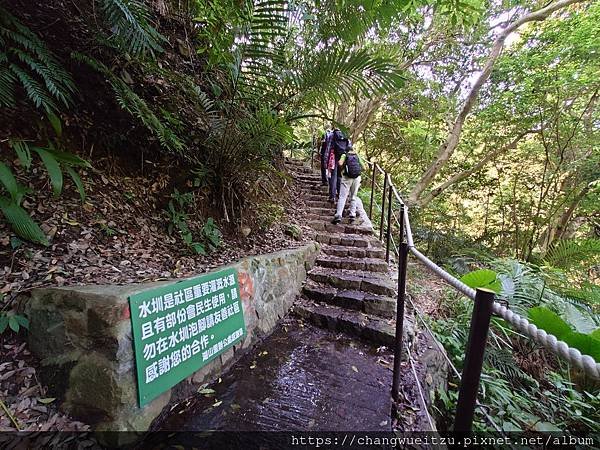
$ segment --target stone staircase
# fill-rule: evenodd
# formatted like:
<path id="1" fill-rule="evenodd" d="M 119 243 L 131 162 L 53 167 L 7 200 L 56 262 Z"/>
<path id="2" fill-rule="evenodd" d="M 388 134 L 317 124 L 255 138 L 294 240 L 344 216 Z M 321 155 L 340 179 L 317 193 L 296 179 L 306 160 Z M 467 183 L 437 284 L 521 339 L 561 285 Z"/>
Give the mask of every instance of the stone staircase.
<path id="1" fill-rule="evenodd" d="M 395 330 L 395 310 L 397 294 L 396 282 L 385 259 L 385 249 L 373 233 L 373 228 L 361 205 L 357 208 L 357 219 L 351 220 L 345 216 L 340 224 L 331 224 L 336 206 L 328 202 L 328 187 L 321 185 L 320 174 L 296 160 L 287 160 L 286 165 L 293 177 L 306 205 L 308 224 L 314 231 L 314 239 L 322 245 L 321 251 L 304 287 L 302 296 L 297 300 L 294 309 L 296 315 L 318 326 L 367 340 L 376 345 L 393 346 Z M 410 324 L 404 328 L 406 333 L 413 333 Z"/>

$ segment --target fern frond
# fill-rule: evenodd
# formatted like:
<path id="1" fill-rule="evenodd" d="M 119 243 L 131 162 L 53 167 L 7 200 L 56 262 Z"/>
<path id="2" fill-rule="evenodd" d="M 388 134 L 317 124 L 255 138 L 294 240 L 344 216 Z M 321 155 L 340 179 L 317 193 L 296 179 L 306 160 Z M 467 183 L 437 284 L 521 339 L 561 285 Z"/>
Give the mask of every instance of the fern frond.
<path id="1" fill-rule="evenodd" d="M 156 52 L 162 52 L 161 42 L 166 42 L 166 40 L 155 28 L 150 25 L 150 14 L 147 7 L 143 2 L 136 0 L 101 0 L 101 9 L 110 28 L 113 33 L 113 37 L 121 48 L 127 51 L 133 55 L 140 56 L 149 53 L 153 55 Z"/>
<path id="2" fill-rule="evenodd" d="M 21 83 L 28 97 L 33 103 L 38 108 L 42 107 L 47 110 L 57 110 L 56 104 L 48 94 L 41 84 L 36 80 L 26 71 L 14 64 L 10 64 L 9 68 L 15 75 Z"/>
<path id="3" fill-rule="evenodd" d="M 562 240 L 556 245 L 548 251 L 544 258 L 546 264 L 551 266 L 565 269 L 569 269 L 576 265 L 593 260 L 598 260 L 600 257 L 600 239 L 592 239 L 572 240 Z"/>
<path id="4" fill-rule="evenodd" d="M 12 107 L 16 104 L 15 97 L 15 87 L 16 77 L 8 69 L 0 67 L 0 105 L 6 107 Z M 0 52 L 0 56 L 2 55 Z M 0 64 L 2 63 L 0 60 Z"/>
<path id="5" fill-rule="evenodd" d="M 140 120 L 141 123 L 157 137 L 161 145 L 171 151 L 181 152 L 184 148 L 184 142 L 171 129 L 164 125 L 152 110 L 145 100 L 140 97 L 124 82 L 113 74 L 111 70 L 102 63 L 86 55 L 79 53 L 73 53 L 72 57 L 77 60 L 86 64 L 107 77 L 109 84 L 115 95 L 116 100 L 121 108 Z"/>
<path id="6" fill-rule="evenodd" d="M 57 101 L 68 108 L 72 104 L 71 96 L 76 90 L 74 83 L 70 75 L 47 48 L 39 37 L 5 10 L 0 7 L 0 37 L 3 49 L 0 53 L 0 104 L 7 107 L 16 107 L 17 99 L 15 91 L 18 84 L 22 85 L 28 99 L 37 107 L 49 111 L 57 112 Z"/>

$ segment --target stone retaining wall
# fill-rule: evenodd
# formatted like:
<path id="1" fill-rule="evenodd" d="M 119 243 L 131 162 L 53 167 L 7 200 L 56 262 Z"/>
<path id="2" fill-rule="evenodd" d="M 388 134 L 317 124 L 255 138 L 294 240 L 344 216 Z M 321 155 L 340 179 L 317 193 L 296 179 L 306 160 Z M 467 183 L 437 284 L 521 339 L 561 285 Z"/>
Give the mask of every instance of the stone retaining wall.
<path id="1" fill-rule="evenodd" d="M 33 290 L 27 307 L 30 320 L 29 342 L 31 351 L 41 360 L 41 376 L 51 389 L 50 395 L 63 399 L 63 409 L 74 417 L 92 425 L 96 430 L 146 430 L 166 406 L 191 394 L 200 385 L 215 377 L 240 357 L 244 350 L 258 339 L 272 331 L 278 321 L 286 314 L 299 293 L 307 272 L 313 264 L 319 250 L 318 244 L 312 243 L 302 247 L 265 255 L 249 257 L 229 266 L 238 270 L 247 334 L 245 340 L 142 408 L 138 407 L 132 336 L 128 299 L 130 295 L 178 281 L 158 282 L 125 286 L 76 286 Z"/>

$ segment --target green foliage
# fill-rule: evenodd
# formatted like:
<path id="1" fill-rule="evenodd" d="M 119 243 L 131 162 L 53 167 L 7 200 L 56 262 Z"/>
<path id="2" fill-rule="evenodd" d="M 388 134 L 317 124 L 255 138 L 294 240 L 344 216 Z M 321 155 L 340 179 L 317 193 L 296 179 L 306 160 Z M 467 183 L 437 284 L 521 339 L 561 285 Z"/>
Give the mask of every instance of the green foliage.
<path id="1" fill-rule="evenodd" d="M 0 197 L 0 210 L 9 224 L 17 235 L 32 242 L 47 246 L 48 244 L 48 240 L 39 226 L 23 208 L 14 202 L 4 197 Z"/>
<path id="2" fill-rule="evenodd" d="M 544 258 L 544 263 L 551 266 L 566 269 L 581 266 L 582 263 L 587 264 L 593 264 L 594 261 L 600 261 L 600 239 L 591 238 L 578 240 L 573 239 L 560 241 L 552 248 L 547 252 Z"/>
<path id="3" fill-rule="evenodd" d="M 589 334 L 586 334 L 574 331 L 569 324 L 568 324 L 555 313 L 546 307 L 541 306 L 529 309 L 529 318 L 531 322 L 548 333 L 553 335 L 559 340 L 563 341 L 571 347 L 576 348 L 582 353 L 593 357 L 596 361 L 600 363 L 600 339 L 597 338 L 600 336 L 600 328 Z"/>
<path id="4" fill-rule="evenodd" d="M 263 230 L 267 230 L 271 228 L 276 223 L 280 222 L 285 213 L 284 209 L 281 205 L 276 203 L 263 202 L 257 205 L 256 213 L 257 221 L 259 228 Z"/>
<path id="5" fill-rule="evenodd" d="M 16 333 L 18 333 L 22 327 L 29 330 L 29 322 L 27 318 L 21 315 L 17 314 L 13 312 L 0 312 L 0 335 L 9 329 Z"/>
<path id="6" fill-rule="evenodd" d="M 105 236 L 109 238 L 115 236 L 117 233 L 117 231 L 104 222 L 99 222 L 98 225 L 100 229 L 105 235 Z"/>
<path id="7" fill-rule="evenodd" d="M 499 279 L 498 281 L 496 272 L 488 269 L 482 269 L 470 272 L 461 277 L 461 281 L 471 288 L 476 289 L 481 288 L 493 291 L 497 294 L 501 293 L 502 285 Z"/>
<path id="8" fill-rule="evenodd" d="M 197 254 L 206 255 L 208 251 L 212 251 L 218 248 L 222 243 L 222 235 L 213 218 L 208 218 L 200 231 L 200 240 L 195 242 L 193 234 L 188 225 L 190 218 L 186 210 L 189 207 L 194 203 L 194 197 L 192 193 L 181 193 L 175 189 L 168 204 L 168 212 L 170 221 L 168 225 L 168 230 L 171 235 L 176 228 L 184 243 L 193 250 Z"/>
<path id="9" fill-rule="evenodd" d="M 222 242 L 222 234 L 215 222 L 213 218 L 209 217 L 206 222 L 203 226 L 201 230 L 203 239 L 206 243 L 211 251 L 216 249 L 221 246 Z"/>
<path id="10" fill-rule="evenodd" d="M 555 336 L 560 340 L 566 335 L 572 332 L 572 328 L 557 315 L 557 314 L 545 307 L 534 307 L 529 310 L 529 320 L 538 327 Z"/>
<path id="11" fill-rule="evenodd" d="M 157 52 L 163 52 L 161 44 L 167 41 L 154 27 L 150 25 L 150 14 L 147 6 L 142 1 L 134 0 L 99 0 L 101 10 L 112 33 L 112 39 L 116 41 L 118 47 L 123 49 L 135 56 L 142 56 L 149 53 L 153 56 Z"/>
<path id="12" fill-rule="evenodd" d="M 20 22 L 5 9 L 0 8 L 0 106 L 7 107 L 16 107 L 22 95 L 18 88 L 23 90 L 28 100 L 32 102 L 35 106 L 49 112 L 58 110 L 58 103 L 68 107 L 72 102 L 72 96 L 75 92 L 75 86 L 70 75 L 63 67 L 38 36 Z"/>
<path id="13" fill-rule="evenodd" d="M 184 148 L 184 144 L 174 131 L 161 121 L 146 101 L 136 94 L 122 79 L 118 77 L 105 65 L 99 61 L 86 55 L 74 52 L 71 56 L 76 60 L 85 63 L 98 72 L 102 74 L 106 77 L 120 107 L 136 118 L 150 131 L 156 136 L 163 147 L 174 152 L 181 152 Z"/>
<path id="14" fill-rule="evenodd" d="M 83 184 L 74 167 L 91 167 L 89 163 L 73 154 L 63 151 L 58 140 L 50 140 L 45 148 L 33 146 L 26 141 L 11 139 L 8 144 L 16 153 L 19 161 L 25 170 L 29 170 L 32 165 L 32 152 L 38 155 L 49 176 L 55 197 L 61 193 L 64 184 L 63 171 L 65 169 L 72 179 L 80 194 L 82 201 L 85 200 L 85 193 Z M 0 161 L 0 185 L 10 196 L 0 196 L 0 210 L 5 218 L 17 235 L 29 241 L 43 245 L 48 245 L 47 239 L 37 223 L 31 217 L 20 205 L 24 196 L 30 192 L 28 188 L 18 183 L 10 167 L 4 163 Z M 60 134 L 62 128 L 59 120 L 56 116 L 52 115 L 53 128 Z"/>

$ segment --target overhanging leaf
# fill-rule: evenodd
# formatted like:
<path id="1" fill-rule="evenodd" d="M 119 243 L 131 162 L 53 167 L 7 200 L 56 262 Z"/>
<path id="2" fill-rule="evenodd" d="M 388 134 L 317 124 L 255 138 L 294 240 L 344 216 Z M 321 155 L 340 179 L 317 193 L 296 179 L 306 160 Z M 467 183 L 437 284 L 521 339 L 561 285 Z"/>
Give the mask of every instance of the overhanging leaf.
<path id="1" fill-rule="evenodd" d="M 53 190 L 54 195 L 57 196 L 61 193 L 63 184 L 63 178 L 62 171 L 58 162 L 51 152 L 45 149 L 37 147 L 32 148 L 38 153 L 44 164 L 48 172 Z"/>
<path id="2" fill-rule="evenodd" d="M 502 286 L 500 281 L 498 280 L 496 272 L 488 269 L 482 269 L 470 272 L 461 277 L 461 281 L 470 287 L 474 289 L 481 288 L 485 288 L 493 291 L 498 294 L 501 292 Z"/>
<path id="3" fill-rule="evenodd" d="M 19 324 L 23 327 L 27 329 L 29 329 L 29 323 L 28 319 L 23 316 L 19 315 L 16 315 L 14 316 Z"/>
<path id="4" fill-rule="evenodd" d="M 78 174 L 75 170 L 68 166 L 66 166 L 66 170 L 68 174 L 69 174 L 73 181 L 76 186 L 81 198 L 82 202 L 85 202 L 86 196 L 84 186 L 81 179 Z"/>
<path id="5" fill-rule="evenodd" d="M 0 163 L 0 181 L 10 195 L 13 200 L 17 204 L 19 190 L 17 182 L 11 170 L 8 166 L 1 162 Z"/>
<path id="6" fill-rule="evenodd" d="M 62 135 L 62 125 L 60 120 L 57 115 L 56 115 L 51 111 L 49 110 L 45 112 L 56 134 L 56 136 L 60 138 Z"/>
<path id="7" fill-rule="evenodd" d="M 40 228 L 25 210 L 15 203 L 6 198 L 0 198 L 0 209 L 15 233 L 22 238 L 32 242 L 41 244 L 46 246 L 49 245 L 48 240 Z"/>
<path id="8" fill-rule="evenodd" d="M 26 142 L 19 140 L 10 140 L 9 144 L 16 153 L 20 163 L 25 169 L 29 169 L 31 165 L 32 160 L 31 155 L 28 144 Z"/>
<path id="9" fill-rule="evenodd" d="M 20 327 L 18 322 L 15 317 L 16 316 L 9 316 L 8 319 L 8 324 L 11 329 L 15 332 L 18 332 Z"/>
<path id="10" fill-rule="evenodd" d="M 8 326 L 8 317 L 5 315 L 0 315 L 0 334 L 1 334 L 5 331 Z"/>
<path id="11" fill-rule="evenodd" d="M 585 334 L 576 332 L 572 332 L 562 337 L 561 341 L 562 340 L 568 344 L 568 345 L 577 349 L 583 354 L 589 355 L 596 360 L 596 362 L 600 363 L 600 341 L 594 338 L 590 335 Z"/>
<path id="12" fill-rule="evenodd" d="M 545 307 L 542 306 L 529 309 L 528 315 L 531 323 L 550 334 L 554 335 L 557 339 L 562 340 L 568 334 L 573 332 L 570 326 L 554 312 Z"/>

